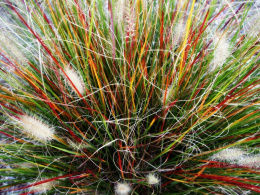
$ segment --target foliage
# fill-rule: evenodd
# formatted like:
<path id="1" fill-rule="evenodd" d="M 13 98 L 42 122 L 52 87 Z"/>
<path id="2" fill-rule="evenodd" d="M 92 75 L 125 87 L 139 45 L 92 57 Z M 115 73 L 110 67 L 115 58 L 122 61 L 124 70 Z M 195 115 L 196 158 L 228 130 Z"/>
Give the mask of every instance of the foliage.
<path id="1" fill-rule="evenodd" d="M 0 55 L 2 56 L 0 72 L 0 78 L 6 82 L 0 87 L 1 123 L 0 133 L 3 139 L 0 145 L 1 162 L 6 168 L 0 169 L 2 177 L 1 193 L 44 194 L 166 194 L 213 194 L 260 193 L 259 127 L 260 121 L 259 103 L 260 81 L 259 76 L 260 56 L 259 34 L 247 32 L 245 25 L 249 18 L 248 12 L 254 4 L 250 1 L 239 3 L 232 1 L 202 0 L 179 1 L 167 0 L 150 1 L 146 0 L 109 0 L 107 6 L 104 0 L 61 0 L 51 1 L 23 0 L 9 1 L 2 1 L 0 5 L 5 14 L 1 15 Z"/>

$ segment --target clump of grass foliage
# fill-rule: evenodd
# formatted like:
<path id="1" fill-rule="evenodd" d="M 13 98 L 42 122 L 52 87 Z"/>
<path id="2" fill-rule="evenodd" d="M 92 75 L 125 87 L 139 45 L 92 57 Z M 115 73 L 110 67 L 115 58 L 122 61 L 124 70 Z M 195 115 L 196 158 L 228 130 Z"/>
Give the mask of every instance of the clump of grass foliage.
<path id="1" fill-rule="evenodd" d="M 259 16 L 248 15 L 249 11 L 255 4 L 250 1 L 238 2 L 234 1 L 200 0 L 177 1 L 173 0 L 54 0 L 4 0 L 0 2 L 1 10 L 0 52 L 1 58 L 0 77 L 4 82 L 0 85 L 1 127 L 0 157 L 2 166 L 0 186 L 1 193 L 14 194 L 116 194 L 120 195 L 135 194 L 215 194 L 260 193 L 260 155 L 259 110 L 260 74 Z"/>

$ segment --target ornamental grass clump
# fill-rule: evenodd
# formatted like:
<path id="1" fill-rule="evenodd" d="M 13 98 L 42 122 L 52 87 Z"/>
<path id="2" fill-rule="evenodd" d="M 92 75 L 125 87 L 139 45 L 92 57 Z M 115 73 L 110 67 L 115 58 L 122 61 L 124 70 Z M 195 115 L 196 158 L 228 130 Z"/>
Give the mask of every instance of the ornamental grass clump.
<path id="1" fill-rule="evenodd" d="M 54 0 L 1 0 L 0 5 L 0 76 L 1 80 L 0 95 L 1 128 L 0 153 L 1 163 L 0 194 L 64 194 L 105 195 L 116 194 L 121 195 L 136 194 L 235 194 L 245 192 L 260 194 L 259 150 L 260 142 L 260 57 L 259 31 L 253 34 L 246 21 L 255 21 L 254 15 L 248 13 L 256 5 L 251 1 L 188 0 L 184 1 L 162 0 Z"/>

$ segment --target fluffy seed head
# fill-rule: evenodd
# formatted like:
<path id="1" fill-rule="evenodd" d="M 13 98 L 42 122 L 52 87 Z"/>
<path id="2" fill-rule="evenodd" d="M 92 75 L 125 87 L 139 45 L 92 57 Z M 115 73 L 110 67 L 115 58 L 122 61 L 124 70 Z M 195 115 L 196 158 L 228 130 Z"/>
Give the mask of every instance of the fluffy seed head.
<path id="1" fill-rule="evenodd" d="M 82 79 L 77 72 L 76 73 L 73 69 L 69 68 L 65 68 L 65 72 L 67 76 L 68 76 L 71 81 L 71 82 L 68 80 L 66 76 L 65 77 L 67 82 L 72 89 L 77 93 L 76 89 L 75 89 L 71 83 L 72 82 L 77 89 L 81 94 L 84 94 L 85 90 L 85 86 L 83 81 Z"/>
<path id="2" fill-rule="evenodd" d="M 31 191 L 35 191 L 43 193 L 49 190 L 55 185 L 57 184 L 57 181 L 51 181 L 49 182 L 48 182 L 37 185 L 31 187 Z"/>
<path id="3" fill-rule="evenodd" d="M 114 15 L 115 14 L 114 16 L 116 20 L 116 21 L 121 28 L 121 23 L 124 22 L 125 6 L 125 0 L 118 0 L 115 5 L 115 11 Z"/>
<path id="4" fill-rule="evenodd" d="M 160 182 L 159 178 L 156 176 L 154 176 L 156 175 L 151 173 L 147 175 L 148 184 L 151 185 L 158 185 Z"/>
<path id="5" fill-rule="evenodd" d="M 43 142 L 46 142 L 51 140 L 52 138 L 53 140 L 54 130 L 52 126 L 51 128 L 48 124 L 44 123 L 38 119 L 35 119 L 37 118 L 26 115 L 22 115 L 21 117 L 20 115 L 20 120 L 17 121 L 18 125 L 22 127 L 22 129 L 21 130 L 28 134 L 32 137 Z"/>
<path id="6" fill-rule="evenodd" d="M 174 28 L 173 32 L 173 36 L 172 41 L 173 39 L 173 45 L 177 45 L 181 43 L 179 42 L 181 42 L 183 37 L 185 36 L 186 29 L 185 22 L 184 24 L 183 20 L 180 20 L 176 26 Z"/>
<path id="7" fill-rule="evenodd" d="M 117 183 L 115 187 L 115 191 L 117 195 L 127 195 L 131 192 L 131 188 L 129 184 L 125 183 Z"/>
<path id="8" fill-rule="evenodd" d="M 238 161 L 238 165 L 243 166 L 251 167 L 255 168 L 259 168 L 260 166 L 260 155 L 252 155 L 254 156 L 249 156 L 242 158 Z"/>
<path id="9" fill-rule="evenodd" d="M 237 160 L 241 158 L 245 153 L 246 152 L 238 148 L 227 148 L 229 149 L 225 149 L 215 154 L 210 158 L 213 160 L 226 161 L 233 162 L 235 160 Z"/>
<path id="10" fill-rule="evenodd" d="M 131 1 L 126 1 L 125 5 L 126 13 L 125 12 L 126 16 L 126 22 L 127 32 L 129 33 L 129 37 L 132 38 L 134 35 L 136 30 L 136 26 L 134 25 L 136 25 L 135 20 L 136 22 L 136 17 L 134 4 L 131 4 Z"/>
<path id="11" fill-rule="evenodd" d="M 252 21 L 250 21 L 250 24 L 248 28 L 247 35 L 250 37 L 254 38 L 258 36 L 260 31 L 260 14 L 259 14 L 253 18 L 256 18 Z"/>
<path id="12" fill-rule="evenodd" d="M 214 52 L 213 65 L 212 69 L 216 69 L 217 67 L 221 67 L 226 61 L 226 60 L 230 55 L 231 54 L 230 49 L 230 45 L 226 37 L 218 34 L 216 34 L 213 40 L 213 45 L 214 43 L 215 48 Z"/>
<path id="13" fill-rule="evenodd" d="M 27 64 L 27 60 L 28 61 L 24 54 L 20 51 L 22 51 L 21 47 L 20 49 L 17 44 L 16 45 L 14 41 L 11 40 L 16 40 L 15 36 L 14 38 L 9 32 L 8 36 L 4 33 L 1 32 L 0 37 L 0 46 L 4 48 L 6 48 L 6 50 L 11 57 L 12 55 L 12 59 L 18 62 L 22 65 L 23 65 Z M 1 31 L 4 29 L 0 29 Z"/>
<path id="14" fill-rule="evenodd" d="M 162 94 L 161 101 L 164 102 L 164 98 L 167 104 L 167 100 L 168 102 L 171 98 L 172 93 L 173 89 L 172 85 L 170 85 L 167 89 L 167 91 L 165 90 L 162 91 Z"/>

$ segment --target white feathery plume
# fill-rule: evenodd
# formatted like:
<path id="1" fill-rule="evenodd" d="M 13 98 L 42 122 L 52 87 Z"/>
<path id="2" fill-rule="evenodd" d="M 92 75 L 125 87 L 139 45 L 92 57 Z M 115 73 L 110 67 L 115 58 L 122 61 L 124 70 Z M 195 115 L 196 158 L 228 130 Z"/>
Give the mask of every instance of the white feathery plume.
<path id="1" fill-rule="evenodd" d="M 245 166 L 255 168 L 259 168 L 260 166 L 260 155 L 250 155 L 252 156 L 247 156 L 240 159 L 237 163 L 237 164 L 241 166 Z"/>
<path id="2" fill-rule="evenodd" d="M 131 188 L 129 184 L 125 183 L 117 183 L 115 187 L 115 191 L 117 195 L 127 195 L 131 192 Z"/>
<path id="3" fill-rule="evenodd" d="M 212 156 L 211 157 L 212 160 L 225 161 L 232 162 L 239 159 L 244 155 L 246 154 L 246 152 L 238 148 L 228 148 L 226 149 L 225 149 L 217 153 Z"/>
<path id="4" fill-rule="evenodd" d="M 53 188 L 54 185 L 57 185 L 58 182 L 56 181 L 49 181 L 51 182 L 46 182 L 38 185 L 32 186 L 30 190 L 33 191 L 37 191 L 39 194 L 39 192 L 44 193 L 49 190 Z"/>
<path id="5" fill-rule="evenodd" d="M 132 5 L 130 1 L 126 1 L 125 5 L 126 11 L 126 26 L 127 30 L 129 33 L 129 37 L 132 38 L 134 36 L 136 28 L 135 26 L 136 16 L 134 2 Z"/>
<path id="6" fill-rule="evenodd" d="M 181 43 L 180 42 L 182 41 L 182 39 L 185 35 L 186 30 L 186 26 L 182 18 L 176 25 L 175 27 L 174 25 L 173 33 L 172 37 L 173 45 L 177 45 Z"/>
<path id="7" fill-rule="evenodd" d="M 129 36 L 130 38 L 134 36 L 135 30 L 135 24 L 136 16 L 134 6 L 134 2 L 133 4 L 128 0 L 117 0 L 114 5 L 113 15 L 120 31 L 122 31 L 123 24 L 129 33 Z M 143 0 L 144 6 L 147 4 Z"/>
<path id="8" fill-rule="evenodd" d="M 124 18 L 125 4 L 125 0 L 119 0 L 115 3 L 114 16 L 117 23 L 120 27 L 120 31 L 121 29 L 123 21 L 124 23 Z"/>
<path id="9" fill-rule="evenodd" d="M 151 173 L 147 175 L 147 180 L 149 185 L 158 185 L 160 182 L 159 178 L 154 174 Z"/>
<path id="10" fill-rule="evenodd" d="M 28 61 L 24 54 L 21 52 L 21 48 L 19 48 L 17 44 L 14 43 L 11 39 L 15 40 L 15 36 L 14 38 L 9 32 L 8 37 L 5 32 L 4 34 L 3 32 L 1 33 L 0 34 L 0 46 L 5 48 L 7 49 L 9 54 L 12 58 L 13 59 L 18 62 L 22 65 L 27 64 Z M 1 31 L 4 29 L 0 29 Z"/>
<path id="11" fill-rule="evenodd" d="M 18 125 L 22 127 L 22 131 L 28 134 L 32 137 L 43 142 L 45 142 L 49 141 L 53 139 L 54 132 L 54 128 L 45 123 L 38 119 L 37 118 L 26 115 L 21 115 L 19 120 L 17 122 Z"/>
<path id="12" fill-rule="evenodd" d="M 108 0 L 103 0 L 103 6 L 105 15 L 108 20 L 109 18 L 109 13 L 108 4 Z"/>
<path id="13" fill-rule="evenodd" d="M 227 39 L 225 35 L 221 36 L 220 34 L 216 34 L 213 40 L 213 43 L 215 47 L 214 51 L 213 66 L 212 68 L 213 70 L 217 68 L 222 66 L 226 61 L 226 60 L 231 54 L 230 48 L 230 44 Z"/>
<path id="14" fill-rule="evenodd" d="M 248 29 L 247 34 L 249 37 L 255 38 L 259 35 L 260 29 L 260 14 L 257 15 L 253 17 L 256 18 L 252 21 L 250 21 L 249 27 L 246 29 Z"/>
<path id="15" fill-rule="evenodd" d="M 66 78 L 68 77 L 65 77 L 67 82 L 72 89 L 77 93 L 76 89 L 75 89 L 71 83 L 72 82 L 79 92 L 83 95 L 85 92 L 85 87 L 82 77 L 74 70 L 68 67 L 66 69 L 65 67 L 65 72 L 67 76 L 68 76 L 71 81 L 71 82 Z"/>

